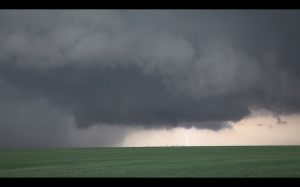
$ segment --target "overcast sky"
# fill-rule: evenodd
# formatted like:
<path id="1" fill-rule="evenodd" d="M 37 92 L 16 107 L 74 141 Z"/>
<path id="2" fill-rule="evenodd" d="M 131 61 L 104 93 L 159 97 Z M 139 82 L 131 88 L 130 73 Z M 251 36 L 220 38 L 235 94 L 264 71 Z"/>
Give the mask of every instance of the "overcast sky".
<path id="1" fill-rule="evenodd" d="M 231 145 L 300 144 L 300 138 L 295 133 L 299 128 L 300 96 L 300 10 L 294 10 L 0 10 L 0 149 L 23 148 L 98 147 L 109 146 L 186 145 L 185 139 L 180 139 L 193 125 L 196 130 L 190 133 L 194 140 L 190 145 Z"/>

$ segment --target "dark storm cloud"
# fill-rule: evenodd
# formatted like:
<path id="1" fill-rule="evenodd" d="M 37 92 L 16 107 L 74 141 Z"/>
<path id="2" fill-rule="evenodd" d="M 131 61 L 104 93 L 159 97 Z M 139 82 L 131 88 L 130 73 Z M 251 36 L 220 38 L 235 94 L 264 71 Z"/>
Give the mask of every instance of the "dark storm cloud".
<path id="1" fill-rule="evenodd" d="M 300 57 L 296 50 L 299 48 L 300 14 L 298 10 L 177 10 L 156 11 L 148 10 L 143 11 L 139 10 L 101 10 L 85 11 L 81 10 L 51 11 L 2 11 L 0 13 L 0 77 L 7 85 L 11 84 L 20 89 L 20 98 L 36 98 L 42 96 L 49 99 L 51 104 L 73 114 L 78 127 L 82 128 L 101 123 L 121 125 L 141 125 L 148 128 L 171 127 L 193 123 L 196 127 L 218 130 L 227 126 L 225 121 L 237 121 L 249 114 L 249 107 L 270 109 L 278 115 L 299 112 L 300 106 L 299 93 L 300 95 L 299 64 Z"/>
<path id="2" fill-rule="evenodd" d="M 24 100 L 8 101 L 2 98 L 0 100 L 0 129 L 1 133 L 0 140 L 0 149 L 23 148 L 42 148 L 49 147 L 47 148 L 67 147 L 68 143 L 65 136 L 65 131 L 66 129 L 64 123 L 67 123 L 67 118 L 62 114 L 60 110 L 54 108 L 47 105 L 47 101 L 41 98 L 33 100 Z"/>
<path id="3" fill-rule="evenodd" d="M 153 127 L 172 126 L 174 127 L 183 122 L 195 122 L 195 126 L 201 128 L 207 128 L 217 130 L 222 128 L 223 123 L 202 123 L 206 121 L 218 121 L 230 120 L 237 121 L 242 116 L 249 114 L 248 108 L 233 96 L 226 95 L 217 97 L 211 97 L 199 101 L 185 97 L 175 95 L 166 89 L 166 87 L 158 77 L 154 77 L 143 75 L 141 69 L 135 66 L 130 67 L 100 68 L 80 68 L 72 66 L 67 66 L 60 68 L 54 68 L 50 70 L 43 71 L 23 70 L 25 69 L 14 70 L 2 67 L 0 72 L 3 79 L 8 80 L 30 96 L 49 98 L 54 105 L 61 107 L 71 112 L 75 115 L 75 120 L 79 128 L 87 127 L 97 123 L 127 125 L 142 125 L 149 128 Z"/>
<path id="4" fill-rule="evenodd" d="M 109 128 L 104 123 L 101 128 L 87 128 L 83 131 L 78 130 L 74 123 L 74 116 L 62 108 L 54 106 L 51 101 L 41 94 L 33 94 L 33 91 L 29 91 L 21 87 L 18 88 L 1 80 L 0 83 L 0 130 L 1 134 L 0 139 L 0 149 L 24 149 L 47 148 L 89 147 L 98 147 L 115 146 L 122 142 L 126 136 L 127 131 L 119 128 Z"/>

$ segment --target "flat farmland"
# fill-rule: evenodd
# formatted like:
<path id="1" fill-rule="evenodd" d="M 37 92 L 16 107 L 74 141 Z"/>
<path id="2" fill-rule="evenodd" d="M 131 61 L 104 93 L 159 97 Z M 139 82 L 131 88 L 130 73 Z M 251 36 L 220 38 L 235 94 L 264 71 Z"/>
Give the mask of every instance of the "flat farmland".
<path id="1" fill-rule="evenodd" d="M 71 177 L 75 178 L 84 177 L 113 177 L 115 178 L 124 177 L 128 178 L 133 177 L 161 177 L 165 178 L 170 177 L 194 177 L 198 178 L 217 177 L 241 177 L 245 178 L 250 177 L 300 177 L 300 146 L 205 146 L 201 147 L 135 147 L 113 148 L 80 148 L 58 149 L 46 149 L 0 150 L 0 178 L 13 177 Z"/>

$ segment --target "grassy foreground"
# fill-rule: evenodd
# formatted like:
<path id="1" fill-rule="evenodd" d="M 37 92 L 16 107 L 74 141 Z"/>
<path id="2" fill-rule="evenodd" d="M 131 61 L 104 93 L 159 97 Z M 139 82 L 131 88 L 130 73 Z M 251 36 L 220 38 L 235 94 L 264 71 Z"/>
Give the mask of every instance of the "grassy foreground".
<path id="1" fill-rule="evenodd" d="M 0 177 L 300 177 L 300 146 L 225 146 L 223 147 L 164 147 L 118 148 L 87 148 L 65 149 L 47 149 L 25 150 L 0 150 Z"/>

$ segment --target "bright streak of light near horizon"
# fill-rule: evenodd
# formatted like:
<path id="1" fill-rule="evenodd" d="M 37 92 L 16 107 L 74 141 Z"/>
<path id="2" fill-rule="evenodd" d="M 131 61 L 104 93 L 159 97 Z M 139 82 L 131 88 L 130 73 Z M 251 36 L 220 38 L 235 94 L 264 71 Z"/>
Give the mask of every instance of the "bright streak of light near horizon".
<path id="1" fill-rule="evenodd" d="M 193 129 L 193 127 L 189 129 L 188 132 L 181 138 L 186 137 L 187 146 L 189 146 L 188 137 L 187 136 L 189 132 Z"/>

